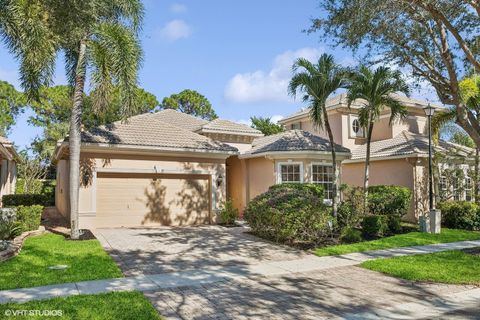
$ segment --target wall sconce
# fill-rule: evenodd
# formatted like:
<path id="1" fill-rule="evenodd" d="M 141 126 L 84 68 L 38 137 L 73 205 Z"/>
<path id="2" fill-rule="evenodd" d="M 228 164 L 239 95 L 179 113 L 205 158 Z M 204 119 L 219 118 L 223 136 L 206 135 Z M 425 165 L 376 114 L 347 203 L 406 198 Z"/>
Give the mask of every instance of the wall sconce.
<path id="1" fill-rule="evenodd" d="M 223 181 L 223 175 L 221 174 L 217 177 L 216 182 L 217 187 L 220 187 L 222 185 Z"/>

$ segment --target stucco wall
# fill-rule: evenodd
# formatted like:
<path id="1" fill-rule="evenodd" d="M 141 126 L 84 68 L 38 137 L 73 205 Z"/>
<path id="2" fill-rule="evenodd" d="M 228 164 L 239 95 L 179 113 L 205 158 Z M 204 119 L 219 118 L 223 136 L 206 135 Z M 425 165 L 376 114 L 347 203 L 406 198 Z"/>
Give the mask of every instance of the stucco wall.
<path id="1" fill-rule="evenodd" d="M 247 197 L 247 203 L 252 199 L 258 195 L 267 191 L 269 187 L 275 183 L 274 160 L 262 157 L 258 158 L 247 159 L 247 174 L 248 180 Z"/>
<path id="2" fill-rule="evenodd" d="M 414 191 L 414 168 L 410 162 L 405 159 L 393 159 L 395 160 L 374 161 L 370 162 L 369 185 L 394 185 L 405 186 Z M 364 176 L 364 163 L 344 163 L 342 166 L 342 177 L 343 183 L 356 186 L 363 186 Z M 414 205 L 415 197 L 412 197 L 411 207 L 408 214 L 404 219 L 413 221 L 415 218 L 415 207 Z"/>
<path id="3" fill-rule="evenodd" d="M 59 212 L 66 217 L 69 217 L 69 169 L 68 160 L 62 160 L 64 159 L 58 161 L 57 165 L 56 176 L 55 201 L 56 207 Z"/>
<path id="4" fill-rule="evenodd" d="M 233 156 L 228 158 L 226 162 L 227 168 L 227 198 L 231 199 L 235 208 L 242 212 L 246 204 L 246 191 L 247 187 L 246 176 L 246 160 L 242 160 L 237 157 L 239 156 Z"/>

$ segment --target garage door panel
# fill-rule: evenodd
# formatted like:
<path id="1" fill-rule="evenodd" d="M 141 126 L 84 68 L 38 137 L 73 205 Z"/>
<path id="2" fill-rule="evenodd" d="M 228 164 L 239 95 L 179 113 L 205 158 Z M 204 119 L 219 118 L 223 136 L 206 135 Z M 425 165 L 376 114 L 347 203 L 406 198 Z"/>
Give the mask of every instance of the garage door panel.
<path id="1" fill-rule="evenodd" d="M 168 225 L 182 225 L 205 224 L 210 222 L 210 189 L 208 176 L 173 176 L 161 175 L 153 177 L 120 175 L 119 176 L 105 175 L 97 178 L 97 224 L 113 226 Z"/>

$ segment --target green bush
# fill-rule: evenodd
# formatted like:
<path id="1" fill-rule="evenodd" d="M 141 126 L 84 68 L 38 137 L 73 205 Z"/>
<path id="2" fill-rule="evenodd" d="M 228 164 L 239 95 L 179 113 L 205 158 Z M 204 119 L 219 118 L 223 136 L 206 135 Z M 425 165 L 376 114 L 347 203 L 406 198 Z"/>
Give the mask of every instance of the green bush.
<path id="1" fill-rule="evenodd" d="M 362 238 L 361 233 L 359 230 L 352 228 L 348 227 L 344 229 L 343 229 L 340 236 L 340 240 L 343 242 L 348 243 L 354 243 L 362 241 Z"/>
<path id="2" fill-rule="evenodd" d="M 331 233 L 330 226 L 332 220 L 331 211 L 323 202 L 323 188 L 315 184 L 281 184 L 273 186 L 266 192 L 253 199 L 248 205 L 244 214 L 244 218 L 248 222 L 254 233 L 261 237 L 278 242 L 287 243 L 296 243 L 300 242 L 315 243 L 325 239 Z"/>
<path id="3" fill-rule="evenodd" d="M 4 195 L 2 198 L 2 203 L 4 207 L 30 206 L 35 205 L 47 206 L 51 206 L 55 205 L 54 196 L 53 198 L 48 194 L 12 194 L 10 195 Z"/>
<path id="4" fill-rule="evenodd" d="M 337 230 L 342 230 L 346 228 L 353 228 L 358 226 L 364 214 L 363 205 L 363 199 L 364 195 L 363 188 L 344 185 L 342 185 L 341 190 L 343 197 L 343 201 L 339 205 L 337 211 Z"/>
<path id="5" fill-rule="evenodd" d="M 448 228 L 458 229 L 473 230 L 480 230 L 480 206 L 476 204 L 471 202 L 461 201 L 447 201 L 439 204 L 438 207 L 441 211 L 442 215 L 442 225 Z"/>
<path id="6" fill-rule="evenodd" d="M 365 237 L 370 238 L 379 237 L 383 237 L 387 233 L 389 228 L 388 225 L 388 216 L 382 215 L 370 215 L 372 216 L 367 216 L 363 218 L 362 225 L 362 232 Z"/>
<path id="7" fill-rule="evenodd" d="M 33 230 L 37 230 L 39 228 L 44 207 L 40 205 L 34 205 L 30 206 L 21 206 L 17 207 L 16 217 L 16 221 L 21 228 L 22 232 Z"/>
<path id="8" fill-rule="evenodd" d="M 368 205 L 369 213 L 375 215 L 391 215 L 400 218 L 407 214 L 409 209 L 412 196 L 412 192 L 409 188 L 398 186 L 377 185 L 369 187 Z"/>
<path id="9" fill-rule="evenodd" d="M 402 232 L 402 229 L 401 220 L 399 217 L 395 216 L 387 216 L 387 221 L 388 229 L 391 234 L 397 234 Z"/>
<path id="10" fill-rule="evenodd" d="M 224 205 L 224 206 L 220 212 L 219 217 L 219 223 L 222 224 L 228 225 L 232 225 L 236 222 L 235 221 L 239 216 L 239 212 L 237 208 L 234 208 L 232 200 L 227 200 Z"/>
<path id="11" fill-rule="evenodd" d="M 18 235 L 22 232 L 22 229 L 19 223 L 15 221 L 1 221 L 0 226 L 0 240 L 8 240 L 12 239 Z"/>

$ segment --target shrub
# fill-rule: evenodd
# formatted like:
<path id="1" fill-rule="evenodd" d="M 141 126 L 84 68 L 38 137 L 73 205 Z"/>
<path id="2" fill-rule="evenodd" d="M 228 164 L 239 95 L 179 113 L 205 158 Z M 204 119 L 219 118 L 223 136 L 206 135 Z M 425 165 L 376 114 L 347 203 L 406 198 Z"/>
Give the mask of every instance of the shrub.
<path id="1" fill-rule="evenodd" d="M 239 212 L 237 208 L 234 208 L 232 200 L 227 200 L 224 205 L 224 206 L 220 212 L 219 217 L 219 223 L 222 224 L 228 225 L 232 225 L 236 222 L 235 221 L 239 216 Z"/>
<path id="2" fill-rule="evenodd" d="M 4 207 L 30 206 L 37 205 L 46 206 L 50 206 L 54 205 L 54 198 L 52 199 L 51 195 L 47 194 L 13 194 L 9 195 L 4 195 L 2 198 L 2 202 Z"/>
<path id="3" fill-rule="evenodd" d="M 438 206 L 442 213 L 442 225 L 448 228 L 460 229 L 473 230 L 480 230 L 480 206 L 474 203 L 463 201 L 449 201 L 445 202 L 441 202 Z"/>
<path id="4" fill-rule="evenodd" d="M 0 225 L 0 240 L 8 240 L 12 239 L 21 233 L 22 228 L 21 227 L 18 222 L 14 221 L 3 221 Z M 1 247 L 0 250 L 4 250 Z"/>
<path id="5" fill-rule="evenodd" d="M 282 184 L 272 186 L 269 190 L 253 199 L 248 205 L 244 214 L 244 218 L 248 222 L 254 233 L 260 236 L 274 241 L 287 243 L 306 242 L 311 243 L 320 241 L 324 239 L 331 233 L 330 226 L 332 220 L 331 211 L 323 202 L 323 188 L 315 184 Z"/>
<path id="6" fill-rule="evenodd" d="M 369 213 L 375 215 L 391 215 L 400 218 L 407 214 L 409 209 L 412 195 L 411 190 L 408 188 L 400 186 L 394 186 L 378 185 L 369 187 L 368 205 Z"/>
<path id="7" fill-rule="evenodd" d="M 343 242 L 348 243 L 353 243 L 362 241 L 361 232 L 358 230 L 353 228 L 347 227 L 348 228 L 343 229 L 340 236 L 340 240 Z"/>
<path id="8" fill-rule="evenodd" d="M 399 217 L 395 216 L 387 216 L 387 221 L 388 229 L 390 233 L 395 234 L 402 232 L 401 220 Z"/>
<path id="9" fill-rule="evenodd" d="M 368 238 L 381 237 L 385 235 L 388 231 L 388 216 L 382 215 L 370 215 L 372 216 L 367 216 L 363 218 L 362 225 L 362 231 L 364 236 Z"/>
<path id="10" fill-rule="evenodd" d="M 342 185 L 341 189 L 343 197 L 343 201 L 339 205 L 337 211 L 337 226 L 338 230 L 342 230 L 346 228 L 352 228 L 358 226 L 364 214 L 363 205 L 363 197 L 364 195 L 363 188 L 344 185 Z"/>
<path id="11" fill-rule="evenodd" d="M 41 216 L 43 212 L 43 206 L 37 205 L 31 206 L 21 206 L 17 207 L 16 217 L 16 221 L 21 228 L 22 232 L 39 229 L 40 224 L 41 220 Z"/>

